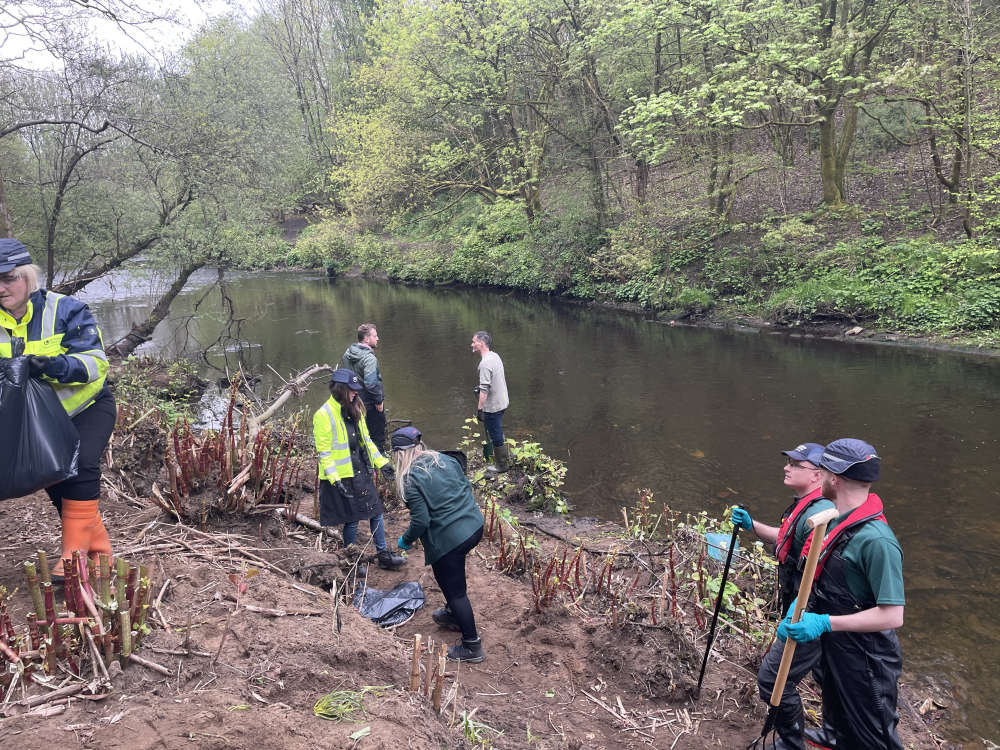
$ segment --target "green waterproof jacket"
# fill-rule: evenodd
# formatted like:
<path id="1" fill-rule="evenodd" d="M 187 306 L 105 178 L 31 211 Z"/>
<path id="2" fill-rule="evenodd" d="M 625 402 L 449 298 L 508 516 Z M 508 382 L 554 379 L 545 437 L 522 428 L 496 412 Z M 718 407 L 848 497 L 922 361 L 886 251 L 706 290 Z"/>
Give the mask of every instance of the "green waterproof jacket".
<path id="1" fill-rule="evenodd" d="M 430 565 L 473 535 L 485 522 L 476 501 L 470 484 L 457 460 L 443 454 L 429 452 L 417 457 L 404 479 L 405 503 L 411 515 L 410 525 L 401 537 L 408 546 L 419 538 L 424 548 L 425 565 Z"/>
<path id="2" fill-rule="evenodd" d="M 363 398 L 366 408 L 382 403 L 384 399 L 384 393 L 381 375 L 376 356 L 371 348 L 367 344 L 353 343 L 345 352 L 342 358 L 342 367 L 352 370 L 357 375 L 364 385 Z"/>

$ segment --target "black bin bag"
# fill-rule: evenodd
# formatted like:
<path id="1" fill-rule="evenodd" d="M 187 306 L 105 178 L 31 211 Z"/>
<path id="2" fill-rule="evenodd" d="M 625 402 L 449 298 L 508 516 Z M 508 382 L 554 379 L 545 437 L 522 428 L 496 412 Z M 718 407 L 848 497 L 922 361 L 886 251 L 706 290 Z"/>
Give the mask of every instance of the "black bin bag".
<path id="1" fill-rule="evenodd" d="M 79 434 L 49 383 L 30 377 L 28 357 L 20 356 L 11 358 L 0 358 L 0 500 L 22 497 L 76 475 L 79 455 Z"/>

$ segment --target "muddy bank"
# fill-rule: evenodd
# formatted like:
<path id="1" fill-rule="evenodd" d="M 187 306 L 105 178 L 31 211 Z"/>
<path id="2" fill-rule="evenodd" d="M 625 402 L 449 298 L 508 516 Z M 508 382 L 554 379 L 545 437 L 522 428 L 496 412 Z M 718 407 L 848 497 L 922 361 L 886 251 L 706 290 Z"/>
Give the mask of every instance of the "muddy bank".
<path id="1" fill-rule="evenodd" d="M 754 667 L 733 636 L 722 633 L 699 700 L 690 697 L 704 642 L 686 615 L 653 623 L 639 619 L 618 624 L 563 601 L 538 613 L 531 585 L 497 571 L 498 544 L 486 541 L 469 557 L 469 590 L 489 658 L 479 665 L 447 664 L 444 713 L 435 714 L 427 698 L 408 692 L 412 637 L 419 632 L 434 644 L 455 642 L 456 634 L 437 629 L 429 614 L 444 601 L 418 551 L 399 572 L 368 567 L 368 584 L 384 590 L 406 580 L 421 581 L 428 604 L 392 633 L 376 627 L 341 602 L 337 607 L 326 587 L 353 564 L 337 542 L 264 513 L 241 520 L 216 518 L 219 525 L 198 529 L 177 525 L 154 507 L 120 498 L 105 503 L 105 515 L 117 554 L 150 567 L 154 591 L 163 593 L 141 654 L 168 669 L 170 677 L 130 664 L 106 694 L 48 706 L 0 720 L 0 742 L 28 749 L 53 747 L 155 748 L 294 748 L 333 747 L 392 748 L 492 747 L 501 748 L 740 748 L 759 731 L 764 715 L 754 695 Z M 38 547 L 58 549 L 58 527 L 45 496 L 37 495 L 4 506 L 0 531 L 7 543 L 0 552 L 0 580 L 11 589 L 21 580 L 20 564 Z M 616 544 L 612 526 L 530 518 L 544 546 L 558 544 L 553 534 L 601 552 Z M 363 697 L 363 710 L 341 724 L 314 715 L 315 701 L 332 691 L 359 691 L 367 685 L 382 688 Z M 945 747 L 922 724 L 904 685 L 902 737 L 908 748 Z M 21 590 L 10 603 L 13 622 L 21 622 L 30 604 Z M 388 514 L 388 534 L 394 538 L 406 527 L 405 511 Z M 462 728 L 462 713 L 474 715 L 474 725 Z"/>

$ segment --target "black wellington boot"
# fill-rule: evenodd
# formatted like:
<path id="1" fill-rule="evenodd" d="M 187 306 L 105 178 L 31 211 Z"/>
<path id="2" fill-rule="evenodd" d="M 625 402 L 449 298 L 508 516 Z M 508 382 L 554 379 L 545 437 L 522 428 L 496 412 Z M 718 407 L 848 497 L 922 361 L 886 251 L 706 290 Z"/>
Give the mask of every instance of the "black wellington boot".
<path id="1" fill-rule="evenodd" d="M 803 735 L 804 721 L 802 705 L 780 706 L 776 709 L 775 722 L 775 733 L 774 750 L 806 750 Z"/>
<path id="2" fill-rule="evenodd" d="M 481 637 L 473 640 L 467 640 L 463 638 L 461 643 L 449 648 L 447 654 L 447 658 L 453 661 L 476 663 L 482 662 L 485 658 L 485 653 L 482 647 Z"/>
<path id="3" fill-rule="evenodd" d="M 813 749 L 819 748 L 821 750 L 836 750 L 837 744 L 835 730 L 824 721 L 822 728 L 806 728 L 804 734 L 808 748 Z"/>

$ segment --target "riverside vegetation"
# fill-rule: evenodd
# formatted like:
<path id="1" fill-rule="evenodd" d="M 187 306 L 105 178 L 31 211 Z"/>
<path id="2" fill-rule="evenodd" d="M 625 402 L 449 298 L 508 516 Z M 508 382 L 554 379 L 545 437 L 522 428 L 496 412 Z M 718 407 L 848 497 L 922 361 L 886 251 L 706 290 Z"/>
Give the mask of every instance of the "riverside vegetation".
<path id="1" fill-rule="evenodd" d="M 120 396 L 145 407 L 127 410 L 114 437 L 105 483 L 108 523 L 116 545 L 117 577 L 106 558 L 67 588 L 66 608 L 47 582 L 40 593 L 34 566 L 21 563 L 50 541 L 31 529 L 47 502 L 38 494 L 0 516 L 3 533 L 13 543 L 0 552 L 0 580 L 12 582 L 27 570 L 29 590 L 0 591 L 1 653 L 10 666 L 1 680 L 0 737 L 15 736 L 28 748 L 48 747 L 57 736 L 75 747 L 185 747 L 194 736 L 209 747 L 389 746 L 404 733 L 410 746 L 557 750 L 586 747 L 742 747 L 763 718 L 752 675 L 774 632 L 773 562 L 758 541 L 737 556 L 722 595 L 724 607 L 702 693 L 694 694 L 706 631 L 719 590 L 722 564 L 707 553 L 705 532 L 731 533 L 729 522 L 700 513 L 681 517 L 642 490 L 619 525 L 568 519 L 561 489 L 565 468 L 533 443 L 512 443 L 512 470 L 500 480 L 487 479 L 474 421 L 467 423 L 462 448 L 470 449 L 469 473 L 486 520 L 483 542 L 469 561 L 469 587 L 491 656 L 482 666 L 446 664 L 430 696 L 431 666 L 420 680 L 422 653 L 411 655 L 411 644 L 423 642 L 428 658 L 439 652 L 441 635 L 426 606 L 393 631 L 383 631 L 353 610 L 351 593 L 360 582 L 384 589 L 423 573 L 415 559 L 400 572 L 358 569 L 372 550 L 342 545 L 338 531 L 310 524 L 316 477 L 291 467 L 313 465 L 308 440 L 301 439 L 301 414 L 290 414 L 253 434 L 243 427 L 261 405 L 234 384 L 218 428 L 191 429 L 196 388 L 191 365 L 134 358 L 115 371 Z M 909 748 L 945 747 L 913 707 L 918 701 L 904 690 L 903 735 Z M 389 535 L 401 532 L 409 520 L 387 485 Z M 812 709 L 819 700 L 811 687 L 805 696 Z M 438 593 L 424 573 L 429 600 Z M 83 735 L 66 740 L 66 725 Z"/>
<path id="2" fill-rule="evenodd" d="M 0 26 L 25 39 L 51 63 L 28 66 L 12 45 L 0 57 L 0 231 L 23 239 L 45 266 L 48 286 L 69 293 L 116 269 L 153 271 L 177 290 L 196 268 L 353 267 L 399 280 L 495 286 L 630 306 L 665 316 L 749 317 L 786 325 L 862 324 L 996 348 L 1000 323 L 1000 15 L 993 0 L 615 0 L 446 0 L 431 4 L 392 0 L 325 0 L 313 3 L 265 2 L 204 23 L 181 48 L 157 61 L 91 44 L 86 23 L 105 16 L 138 34 L 162 18 L 160 4 L 117 0 L 95 5 L 53 0 L 45 23 L 24 3 L 7 3 L 0 12 Z M 314 223 L 293 247 L 274 225 L 304 213 Z"/>

